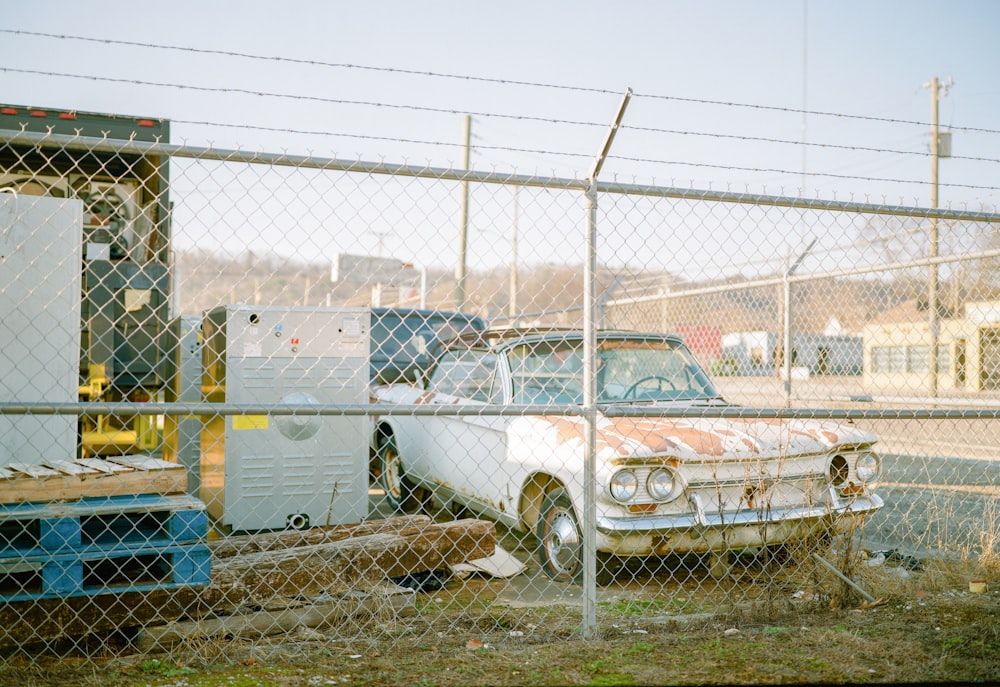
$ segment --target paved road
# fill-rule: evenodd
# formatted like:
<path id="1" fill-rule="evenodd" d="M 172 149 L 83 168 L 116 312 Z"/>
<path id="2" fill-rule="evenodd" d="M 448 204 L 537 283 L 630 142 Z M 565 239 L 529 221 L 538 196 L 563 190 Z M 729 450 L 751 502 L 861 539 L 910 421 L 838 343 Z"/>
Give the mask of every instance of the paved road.
<path id="1" fill-rule="evenodd" d="M 887 506 L 868 522 L 863 535 L 872 547 L 896 548 L 924 558 L 936 555 L 976 555 L 985 546 L 1000 546 L 1000 421 L 973 419 L 926 420 L 898 420 L 888 419 L 860 420 L 856 423 L 879 437 L 877 448 L 885 465 L 885 476 L 878 490 Z M 882 409 L 924 409 L 934 407 L 952 410 L 1000 408 L 1000 396 L 996 392 L 984 393 L 945 391 L 935 400 L 914 395 L 874 395 L 870 401 L 851 401 L 872 393 L 861 386 L 861 378 L 816 378 L 792 381 L 792 407 Z M 783 407 L 785 396 L 784 381 L 771 378 L 722 378 L 717 381 L 721 391 L 730 401 L 758 407 Z"/>
<path id="2" fill-rule="evenodd" d="M 874 549 L 897 548 L 919 558 L 927 558 L 941 555 L 949 557 L 978 556 L 985 546 L 992 546 L 995 555 L 1000 553 L 997 547 L 1000 542 L 1000 466 L 995 458 L 977 459 L 934 456 L 883 454 L 886 476 L 878 492 L 887 505 L 866 524 L 864 535 Z"/>

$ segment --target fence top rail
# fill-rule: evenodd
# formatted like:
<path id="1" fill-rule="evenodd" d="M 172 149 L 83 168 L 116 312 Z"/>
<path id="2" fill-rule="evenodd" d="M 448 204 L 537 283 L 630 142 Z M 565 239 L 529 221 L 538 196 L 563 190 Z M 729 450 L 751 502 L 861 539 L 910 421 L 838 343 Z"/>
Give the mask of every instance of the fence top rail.
<path id="1" fill-rule="evenodd" d="M 464 417 L 487 416 L 510 417 L 533 416 L 584 416 L 586 408 L 575 405 L 518 405 L 496 406 L 460 405 L 436 406 L 401 404 L 273 404 L 269 405 L 220 403 L 0 403 L 0 415 L 115 415 L 121 417 L 152 415 L 210 417 L 239 415 L 300 416 L 455 416 Z M 791 419 L 868 420 L 878 419 L 911 420 L 1000 419 L 1000 407 L 958 408 L 763 408 L 744 406 L 695 407 L 691 406 L 601 406 L 596 407 L 606 417 L 665 417 L 688 418 Z"/>
<path id="2" fill-rule="evenodd" d="M 470 169 L 387 163 L 247 150 L 189 146 L 185 144 L 154 143 L 36 132 L 0 130 L 0 144 L 54 146 L 75 150 L 138 155 L 158 155 L 167 157 L 292 167 L 445 180 L 521 186 L 623 195 L 635 195 L 686 200 L 791 208 L 804 210 L 840 212 L 993 223 L 1000 223 L 1000 213 L 977 212 L 948 208 L 939 209 L 758 194 L 600 181 L 592 182 L 585 179 L 478 171 Z"/>

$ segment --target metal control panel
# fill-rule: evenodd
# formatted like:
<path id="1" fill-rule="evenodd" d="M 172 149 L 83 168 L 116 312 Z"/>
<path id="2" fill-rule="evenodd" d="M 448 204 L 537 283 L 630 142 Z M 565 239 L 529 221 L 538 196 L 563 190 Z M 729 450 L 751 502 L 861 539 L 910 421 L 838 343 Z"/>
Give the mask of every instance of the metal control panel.
<path id="1" fill-rule="evenodd" d="M 0 401 L 14 403 L 76 403 L 78 396 L 78 355 L 80 344 L 81 237 L 83 204 L 78 200 L 0 192 L 0 379 Z M 73 460 L 77 452 L 75 415 L 0 415 L 0 466 L 18 463 L 37 465 L 44 461 Z"/>
<path id="2" fill-rule="evenodd" d="M 214 416 L 204 422 L 201 440 L 201 497 L 218 523 L 236 532 L 292 528 L 362 521 L 368 512 L 368 417 L 308 414 L 303 415 L 243 413 Z M 257 406 L 284 405 L 367 404 L 370 334 L 370 308 L 323 308 L 227 305 L 206 312 L 202 325 L 202 396 L 208 402 Z"/>

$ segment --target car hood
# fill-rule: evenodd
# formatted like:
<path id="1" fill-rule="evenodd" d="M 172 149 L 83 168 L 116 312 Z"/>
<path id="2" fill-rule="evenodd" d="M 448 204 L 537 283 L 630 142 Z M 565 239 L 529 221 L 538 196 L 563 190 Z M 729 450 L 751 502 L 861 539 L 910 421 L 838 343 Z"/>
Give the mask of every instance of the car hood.
<path id="1" fill-rule="evenodd" d="M 656 455 L 668 455 L 684 460 L 765 458 L 807 454 L 825 453 L 836 447 L 874 444 L 877 439 L 874 435 L 850 425 L 829 421 L 800 419 L 740 418 L 681 418 L 609 417 L 600 414 L 597 421 L 596 446 L 598 456 L 605 460 Z M 511 429 L 515 434 L 532 435 L 546 445 L 584 444 L 585 425 L 582 418 L 560 416 L 520 417 Z"/>

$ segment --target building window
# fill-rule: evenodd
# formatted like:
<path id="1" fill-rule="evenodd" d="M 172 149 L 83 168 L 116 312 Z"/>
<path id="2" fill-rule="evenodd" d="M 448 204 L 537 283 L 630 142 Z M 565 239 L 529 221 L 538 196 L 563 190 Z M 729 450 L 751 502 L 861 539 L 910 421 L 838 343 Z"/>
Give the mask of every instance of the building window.
<path id="1" fill-rule="evenodd" d="M 917 345 L 913 346 L 880 346 L 872 348 L 871 357 L 871 369 L 873 373 L 896 373 L 927 374 L 930 370 L 929 359 L 930 347 L 926 345 Z M 940 344 L 937 348 L 937 359 L 939 372 L 945 372 L 949 369 L 950 355 L 949 346 Z"/>
<path id="2" fill-rule="evenodd" d="M 906 372 L 912 373 L 927 374 L 930 370 L 930 364 L 929 360 L 930 346 L 910 346 L 905 348 L 906 352 Z"/>
<path id="3" fill-rule="evenodd" d="M 873 347 L 871 353 L 871 369 L 873 373 L 884 373 L 889 372 L 889 347 L 880 346 L 878 347 Z"/>
<path id="4" fill-rule="evenodd" d="M 904 373 L 907 371 L 906 364 L 907 360 L 906 351 L 906 347 L 901 346 L 889 347 L 889 372 L 900 373 Z"/>

